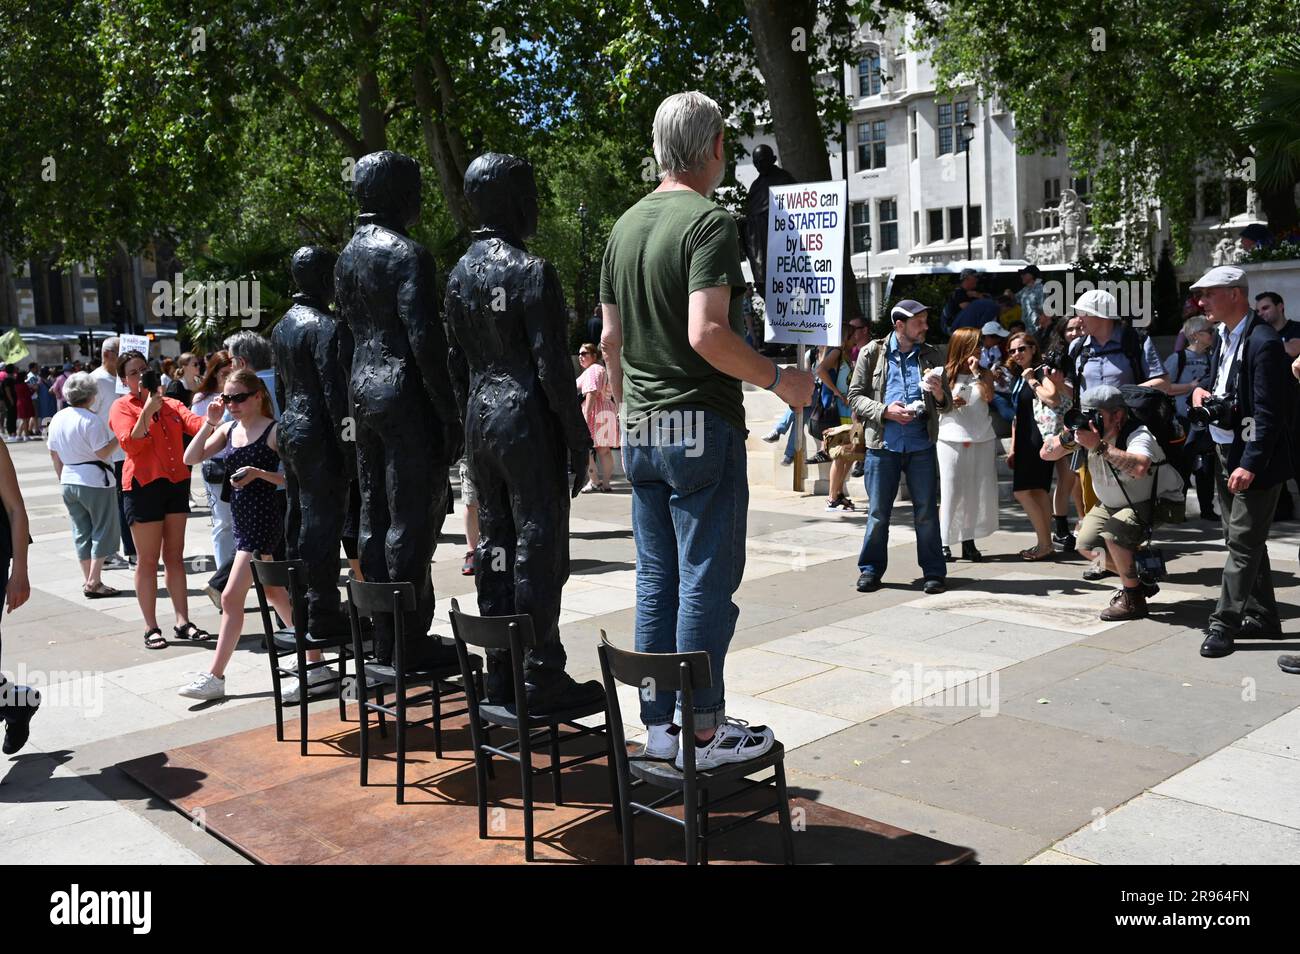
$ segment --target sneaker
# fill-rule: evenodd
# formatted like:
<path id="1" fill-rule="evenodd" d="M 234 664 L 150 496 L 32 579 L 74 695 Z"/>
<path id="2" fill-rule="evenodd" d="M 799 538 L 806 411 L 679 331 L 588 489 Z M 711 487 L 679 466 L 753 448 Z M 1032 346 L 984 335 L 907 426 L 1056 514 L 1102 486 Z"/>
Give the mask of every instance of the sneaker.
<path id="1" fill-rule="evenodd" d="M 807 459 L 807 465 L 813 466 L 825 463 L 831 463 L 832 459 L 825 450 L 819 450 L 816 455 Z"/>
<path id="2" fill-rule="evenodd" d="M 708 742 L 696 746 L 696 769 L 704 771 L 726 764 L 737 763 L 757 758 L 767 753 L 775 742 L 774 734 L 770 728 L 765 726 L 750 727 L 745 721 L 728 717 Z M 675 758 L 676 767 L 683 770 L 684 750 L 679 749 Z"/>
<path id="3" fill-rule="evenodd" d="M 791 466 L 793 463 L 793 457 L 788 455 L 783 457 L 781 463 L 782 466 Z"/>
<path id="4" fill-rule="evenodd" d="M 778 441 L 782 435 L 776 431 L 772 431 L 767 434 L 762 436 L 761 440 L 766 443 L 774 443 Z"/>
<path id="5" fill-rule="evenodd" d="M 676 759 L 679 750 L 681 727 L 672 723 L 664 725 L 647 726 L 647 738 L 642 755 L 648 758 L 665 760 Z"/>
<path id="6" fill-rule="evenodd" d="M 842 507 L 841 498 L 837 498 L 832 500 L 828 500 L 825 508 L 826 512 L 839 512 Z"/>
<path id="7" fill-rule="evenodd" d="M 1072 533 L 1059 534 L 1054 532 L 1052 535 L 1053 544 L 1060 548 L 1064 552 L 1072 552 L 1076 547 L 1077 542 L 1076 536 Z"/>
<path id="8" fill-rule="evenodd" d="M 1123 621 L 1144 618 L 1149 614 L 1145 596 L 1140 587 L 1133 591 L 1120 587 L 1113 596 L 1107 609 L 1102 611 L 1098 617 L 1103 621 Z"/>
<path id="9" fill-rule="evenodd" d="M 216 676 L 208 672 L 197 674 L 192 682 L 178 691 L 179 696 L 202 700 L 217 700 L 225 697 L 225 678 Z"/>
<path id="10" fill-rule="evenodd" d="M 114 554 L 104 559 L 103 569 L 108 570 L 122 570 L 129 569 L 131 565 L 125 558 L 117 554 Z"/>
<path id="11" fill-rule="evenodd" d="M 328 665 L 308 670 L 309 694 L 314 697 L 329 694 L 327 690 L 318 690 L 314 688 L 337 679 L 337 675 Z M 301 683 L 300 679 L 291 677 L 285 680 L 282 690 L 282 704 L 296 704 L 300 701 Z M 296 668 L 296 663 L 292 666 L 287 666 L 283 668 Z"/>
<path id="12" fill-rule="evenodd" d="M 1279 668 L 1283 671 L 1292 674 L 1300 674 L 1300 656 L 1294 655 L 1280 655 L 1277 661 Z"/>
<path id="13" fill-rule="evenodd" d="M 221 612 L 221 592 L 209 584 L 204 586 L 204 592 L 213 604 L 219 613 Z"/>

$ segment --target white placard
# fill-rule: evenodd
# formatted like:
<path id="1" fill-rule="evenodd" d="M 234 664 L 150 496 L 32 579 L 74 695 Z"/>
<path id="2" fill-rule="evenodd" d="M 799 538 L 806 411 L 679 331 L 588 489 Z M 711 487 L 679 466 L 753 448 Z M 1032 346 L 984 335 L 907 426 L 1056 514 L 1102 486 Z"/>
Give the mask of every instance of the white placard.
<path id="1" fill-rule="evenodd" d="M 769 198 L 769 215 L 764 294 L 766 340 L 771 342 L 838 346 L 841 342 L 845 220 L 847 205 L 847 184 L 842 180 L 771 187 Z"/>
<path id="2" fill-rule="evenodd" d="M 150 339 L 146 336 L 130 334 L 118 334 L 119 344 L 118 352 L 119 356 L 131 351 L 138 351 L 147 358 L 149 357 Z M 119 375 L 116 382 L 116 394 L 129 394 L 129 389 Z"/>

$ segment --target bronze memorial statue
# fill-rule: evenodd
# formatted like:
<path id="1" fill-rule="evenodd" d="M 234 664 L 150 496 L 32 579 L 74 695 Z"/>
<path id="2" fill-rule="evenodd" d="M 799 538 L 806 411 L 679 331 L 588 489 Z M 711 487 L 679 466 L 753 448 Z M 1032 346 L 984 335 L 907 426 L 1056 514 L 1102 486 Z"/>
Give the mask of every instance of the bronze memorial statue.
<path id="1" fill-rule="evenodd" d="M 391 150 L 364 155 L 355 165 L 353 189 L 361 210 L 354 235 L 340 256 L 334 273 L 339 317 L 349 325 L 355 342 L 350 381 L 355 404 L 356 448 L 361 505 L 359 559 L 367 582 L 410 582 L 416 587 L 417 609 L 406 618 L 405 660 L 411 668 L 455 663 L 455 650 L 428 635 L 435 607 L 430 564 L 446 513 L 449 466 L 459 459 L 463 440 L 459 413 L 449 379 L 447 337 L 439 314 L 435 264 L 428 252 L 406 234 L 419 215 L 421 180 L 417 162 Z M 393 623 L 382 615 L 375 619 L 376 656 L 381 663 L 392 662 Z"/>
<path id="2" fill-rule="evenodd" d="M 771 147 L 762 143 L 753 150 L 752 161 L 759 174 L 747 190 L 745 221 L 746 251 L 751 265 L 753 285 L 760 297 L 766 295 L 766 259 L 768 234 L 770 187 L 791 184 L 796 181 L 789 172 L 777 165 L 776 156 Z"/>
<path id="3" fill-rule="evenodd" d="M 592 441 L 576 400 L 573 367 L 568 353 L 566 311 L 561 285 L 552 265 L 528 252 L 523 240 L 534 234 L 539 214 L 532 166 L 525 159 L 490 152 L 472 161 L 465 175 L 464 194 L 482 226 L 449 277 L 445 303 L 451 344 L 450 365 L 459 407 L 463 409 L 469 470 L 478 493 L 480 532 L 476 571 L 479 611 L 485 616 L 530 614 L 538 642 L 524 660 L 529 713 L 544 713 L 586 704 L 603 696 L 600 682 L 576 683 L 565 671 L 566 655 L 558 629 L 562 589 L 569 575 L 569 503 L 583 481 Z M 489 653 L 484 691 L 494 704 L 511 704 L 515 693 L 505 653 Z"/>
<path id="4" fill-rule="evenodd" d="M 335 253 L 321 246 L 303 246 L 294 253 L 290 270 L 299 291 L 293 295 L 293 304 L 276 326 L 271 337 L 275 353 L 277 399 L 281 412 L 276 439 L 286 474 L 287 510 L 285 530 L 287 557 L 307 561 L 308 630 L 316 638 L 348 632 L 348 620 L 340 605 L 338 586 L 339 568 L 338 553 L 357 458 L 345 423 L 349 413 L 347 372 L 353 352 L 351 332 L 328 309 L 334 295 Z"/>

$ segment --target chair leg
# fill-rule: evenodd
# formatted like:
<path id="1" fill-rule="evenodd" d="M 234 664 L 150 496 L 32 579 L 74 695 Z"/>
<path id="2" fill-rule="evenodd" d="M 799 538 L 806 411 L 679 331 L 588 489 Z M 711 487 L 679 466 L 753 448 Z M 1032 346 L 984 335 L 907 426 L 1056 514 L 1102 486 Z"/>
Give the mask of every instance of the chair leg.
<path id="1" fill-rule="evenodd" d="M 406 692 L 407 688 L 399 675 L 399 681 L 395 689 L 396 711 L 395 723 L 397 770 L 397 781 L 396 798 L 397 804 L 404 804 L 404 797 L 407 718 L 406 713 Z"/>
<path id="2" fill-rule="evenodd" d="M 700 840 L 699 851 L 699 860 L 702 865 L 708 865 L 709 846 L 707 838 L 709 830 L 709 801 L 707 788 L 699 790 L 699 836 Z"/>
<path id="3" fill-rule="evenodd" d="M 534 861 L 533 840 L 534 829 L 533 822 L 533 779 L 531 755 L 525 748 L 526 743 L 521 742 L 520 749 L 520 760 L 522 783 L 522 794 L 524 810 L 525 852 L 526 862 Z M 527 734 L 529 730 L 527 726 L 521 726 L 519 730 L 521 737 Z"/>
<path id="4" fill-rule="evenodd" d="M 433 727 L 435 746 L 435 755 L 440 761 L 443 757 L 443 747 L 441 721 L 441 684 L 436 678 L 431 685 L 433 696 L 432 704 L 433 710 Z"/>
<path id="5" fill-rule="evenodd" d="M 346 703 L 344 691 L 344 687 L 347 673 L 347 654 L 345 650 L 341 648 L 338 654 L 339 675 L 338 680 L 338 691 L 339 717 L 341 722 L 346 722 Z"/>
<path id="6" fill-rule="evenodd" d="M 483 737 L 483 743 L 491 745 L 491 739 L 490 734 L 493 728 L 485 722 L 482 727 Z M 495 780 L 495 773 L 493 761 L 489 753 L 487 758 L 486 773 L 489 779 Z"/>
<path id="7" fill-rule="evenodd" d="M 698 818 L 698 801 L 696 789 L 693 784 L 686 787 L 684 791 L 684 803 L 685 864 L 690 865 L 696 865 L 699 859 Z"/>
<path id="8" fill-rule="evenodd" d="M 359 740 L 360 744 L 360 783 L 363 787 L 368 785 L 368 765 L 369 753 L 368 724 L 368 710 L 365 701 L 359 701 L 358 714 L 358 719 L 360 730 Z"/>
<path id="9" fill-rule="evenodd" d="M 276 742 L 284 742 L 284 722 L 281 679 L 278 669 L 278 662 L 279 658 L 272 642 L 268 649 L 271 669 L 276 725 Z"/>
<path id="10" fill-rule="evenodd" d="M 621 834 L 623 830 L 623 817 L 624 811 L 618 784 L 618 773 L 613 746 L 612 736 L 606 727 L 605 735 L 607 751 L 607 762 L 609 778 L 611 803 L 614 824 L 617 832 Z"/>
<path id="11" fill-rule="evenodd" d="M 479 840 L 486 840 L 488 836 L 487 829 L 487 779 L 491 764 L 491 754 L 485 751 L 479 750 L 474 753 L 476 792 L 479 826 Z"/>
<path id="12" fill-rule="evenodd" d="M 776 785 L 778 800 L 778 809 L 781 832 L 783 856 L 785 864 L 794 866 L 795 862 L 790 805 L 783 763 L 783 759 L 776 763 L 775 768 Z"/>
<path id="13" fill-rule="evenodd" d="M 308 755 L 308 705 L 309 701 L 308 684 L 308 674 L 306 667 L 305 654 L 300 650 L 297 655 L 299 687 L 300 733 L 300 755 L 304 757 Z"/>
<path id="14" fill-rule="evenodd" d="M 619 795 L 622 819 L 622 840 L 624 859 L 624 864 L 630 866 L 635 865 L 634 827 L 635 817 L 630 804 L 630 794 L 625 797 L 621 788 Z"/>
<path id="15" fill-rule="evenodd" d="M 550 737 L 551 771 L 553 782 L 554 802 L 557 806 L 563 804 L 561 781 L 561 771 L 559 765 L 560 757 L 559 728 L 557 723 L 552 722 L 550 726 Z"/>
<path id="16" fill-rule="evenodd" d="M 387 738 L 386 716 L 382 710 L 377 710 L 380 734 L 381 738 Z M 376 701 L 379 706 L 385 706 L 384 693 L 384 689 L 382 685 L 376 688 Z"/>

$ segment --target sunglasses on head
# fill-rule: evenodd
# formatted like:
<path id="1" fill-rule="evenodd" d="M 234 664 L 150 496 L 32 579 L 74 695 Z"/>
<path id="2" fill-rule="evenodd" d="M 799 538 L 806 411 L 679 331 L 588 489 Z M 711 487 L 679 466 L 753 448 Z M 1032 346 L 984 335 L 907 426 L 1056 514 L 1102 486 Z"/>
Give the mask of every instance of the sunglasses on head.
<path id="1" fill-rule="evenodd" d="M 233 394 L 223 394 L 219 397 L 222 403 L 228 405 L 241 403 L 249 398 L 254 396 L 254 392 L 241 392 Z"/>

